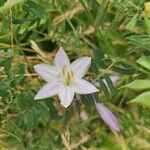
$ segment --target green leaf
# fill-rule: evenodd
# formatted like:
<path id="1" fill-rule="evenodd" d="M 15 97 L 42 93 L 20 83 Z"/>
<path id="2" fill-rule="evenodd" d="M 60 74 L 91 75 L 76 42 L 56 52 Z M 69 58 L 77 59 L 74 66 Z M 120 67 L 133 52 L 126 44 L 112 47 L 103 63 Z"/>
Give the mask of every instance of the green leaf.
<path id="1" fill-rule="evenodd" d="M 0 97 L 2 97 L 2 101 L 6 103 L 9 103 L 11 100 L 11 92 L 10 94 L 7 90 L 3 90 L 1 91 L 0 92 Z"/>
<path id="2" fill-rule="evenodd" d="M 144 56 L 140 57 L 137 61 L 137 63 L 138 63 L 142 66 L 150 70 L 150 56 Z"/>
<path id="3" fill-rule="evenodd" d="M 150 107 L 150 91 L 146 91 L 148 92 L 145 92 L 141 94 L 135 98 L 130 101 L 130 103 L 138 103 L 144 106 L 149 107 Z"/>
<path id="4" fill-rule="evenodd" d="M 39 104 L 35 106 L 36 111 L 37 111 L 39 116 L 40 116 L 43 121 L 45 121 L 51 119 L 50 116 L 48 109 L 48 107 L 42 103 L 37 103 Z"/>
<path id="5" fill-rule="evenodd" d="M 92 50 L 94 54 L 95 59 L 98 63 L 103 57 L 104 59 L 104 55 L 100 49 L 94 48 Z"/>
<path id="6" fill-rule="evenodd" d="M 21 62 L 19 62 L 18 65 L 18 74 L 24 74 L 25 72 L 25 64 Z"/>
<path id="7" fill-rule="evenodd" d="M 2 80 L 0 80 L 0 91 L 3 90 L 7 90 L 8 89 L 8 85 Z"/>
<path id="8" fill-rule="evenodd" d="M 17 99 L 19 106 L 21 110 L 30 109 L 37 103 L 33 100 L 34 95 L 35 94 L 31 92 L 33 91 L 27 90 L 23 92 L 17 96 Z"/>
<path id="9" fill-rule="evenodd" d="M 100 79 L 99 82 L 99 84 L 102 89 L 104 93 L 104 94 L 108 96 L 109 94 L 107 87 L 102 79 Z"/>
<path id="10" fill-rule="evenodd" d="M 144 20 L 148 31 L 150 31 L 150 19 L 148 17 L 144 16 Z"/>
<path id="11" fill-rule="evenodd" d="M 24 115 L 23 114 L 19 114 L 16 119 L 15 122 L 15 124 L 19 127 L 23 127 L 24 123 Z"/>
<path id="12" fill-rule="evenodd" d="M 39 5 L 33 1 L 29 0 L 27 2 L 28 6 L 29 5 L 39 12 L 39 13 L 44 14 L 46 13 L 44 9 L 41 7 L 39 6 L 41 5 Z"/>
<path id="13" fill-rule="evenodd" d="M 9 28 L 11 23 L 9 18 L 5 17 L 6 18 L 3 17 L 2 25 L 1 30 L 1 32 L 6 32 Z"/>
<path id="14" fill-rule="evenodd" d="M 15 77 L 15 85 L 21 84 L 22 80 L 23 82 L 24 77 L 25 76 L 21 75 L 17 77 Z"/>
<path id="15" fill-rule="evenodd" d="M 97 15 L 95 19 L 94 26 L 96 30 L 98 29 L 99 25 L 102 25 L 104 21 L 105 15 L 106 17 L 107 12 L 106 12 L 109 5 L 109 1 L 108 0 L 104 0 L 104 2 L 103 0 L 100 7 L 99 5 L 99 7 Z"/>
<path id="16" fill-rule="evenodd" d="M 132 82 L 123 86 L 122 88 L 126 87 L 129 88 L 136 90 L 142 90 L 150 88 L 150 80 L 136 80 Z"/>
<path id="17" fill-rule="evenodd" d="M 75 102 L 76 110 L 78 113 L 80 117 L 81 110 L 80 103 L 77 99 Z"/>
<path id="18" fill-rule="evenodd" d="M 104 77 L 107 83 L 109 88 L 111 89 L 109 90 L 113 90 L 114 88 L 113 84 L 110 78 L 106 73 L 104 76 Z"/>
<path id="19" fill-rule="evenodd" d="M 121 74 L 126 74 L 127 75 L 135 73 L 134 72 L 134 70 L 132 69 L 128 69 L 121 67 L 114 66 L 113 65 L 112 70 Z"/>
<path id="20" fill-rule="evenodd" d="M 4 69 L 7 74 L 11 68 L 13 59 L 11 58 L 7 58 L 4 63 Z"/>
<path id="21" fill-rule="evenodd" d="M 81 95 L 81 99 L 84 104 L 88 107 L 95 106 L 95 105 L 92 94 L 88 94 L 84 95 Z"/>
<path id="22" fill-rule="evenodd" d="M 6 1 L 7 0 L 1 0 L 0 3 L 0 7 L 4 5 Z"/>
<path id="23" fill-rule="evenodd" d="M 30 130 L 34 128 L 35 126 L 35 116 L 34 112 L 30 111 L 29 111 L 27 115 L 27 130 Z"/>
<path id="24" fill-rule="evenodd" d="M 132 30 L 135 26 L 137 21 L 138 14 L 135 14 L 129 22 L 128 21 L 127 28 L 128 30 Z"/>
<path id="25" fill-rule="evenodd" d="M 57 109 L 54 107 L 53 103 L 53 99 L 51 98 L 49 98 L 50 100 L 45 101 L 46 104 L 49 109 L 48 109 L 50 117 L 52 118 L 50 119 L 60 119 L 60 115 L 59 117 Z"/>
<path id="26" fill-rule="evenodd" d="M 34 1 L 28 0 L 26 4 L 27 5 L 24 5 L 23 9 L 28 12 L 31 12 L 32 13 L 34 17 L 40 18 L 44 16 L 42 15 L 46 15 L 46 14 L 45 10 L 36 3 Z"/>
<path id="27" fill-rule="evenodd" d="M 91 67 L 90 65 L 90 70 L 96 74 L 98 74 L 99 73 L 98 66 L 97 62 L 93 59 L 92 58 Z"/>
<path id="28" fill-rule="evenodd" d="M 71 106 L 69 106 L 66 111 L 65 113 L 64 120 L 63 119 L 64 126 L 67 126 L 68 122 L 69 122 L 73 114 L 73 107 Z"/>

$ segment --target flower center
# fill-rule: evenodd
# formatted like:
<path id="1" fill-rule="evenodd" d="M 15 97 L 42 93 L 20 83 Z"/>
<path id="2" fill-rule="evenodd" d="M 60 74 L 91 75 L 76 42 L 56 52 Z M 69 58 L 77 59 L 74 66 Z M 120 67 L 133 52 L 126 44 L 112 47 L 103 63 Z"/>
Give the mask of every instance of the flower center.
<path id="1" fill-rule="evenodd" d="M 61 80 L 66 84 L 64 85 L 71 85 L 73 82 L 73 71 L 69 69 L 65 64 L 62 69 L 61 75 L 59 76 L 61 76 Z"/>

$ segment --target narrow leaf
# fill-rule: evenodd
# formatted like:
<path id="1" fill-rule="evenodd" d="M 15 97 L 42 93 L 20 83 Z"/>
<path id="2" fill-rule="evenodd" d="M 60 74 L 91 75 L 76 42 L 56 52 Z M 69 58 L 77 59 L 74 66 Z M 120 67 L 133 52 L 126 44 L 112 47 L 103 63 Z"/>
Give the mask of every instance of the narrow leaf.
<path id="1" fill-rule="evenodd" d="M 128 30 L 132 30 L 135 26 L 137 21 L 138 14 L 135 14 L 129 22 L 128 21 L 127 28 Z"/>
<path id="2" fill-rule="evenodd" d="M 99 82 L 99 84 L 103 91 L 105 95 L 109 95 L 109 93 L 107 87 L 102 79 L 100 79 Z"/>
<path id="3" fill-rule="evenodd" d="M 64 120 L 63 119 L 64 126 L 68 126 L 67 125 L 71 118 L 73 114 L 73 107 L 71 106 L 69 106 L 65 113 Z"/>
<path id="4" fill-rule="evenodd" d="M 148 30 L 149 32 L 150 30 L 150 19 L 149 18 L 145 16 L 144 19 L 146 26 Z"/>
<path id="5" fill-rule="evenodd" d="M 132 82 L 123 86 L 122 88 L 126 87 L 129 88 L 136 90 L 142 90 L 150 88 L 150 80 L 136 80 Z"/>
<path id="6" fill-rule="evenodd" d="M 29 111 L 27 115 L 27 130 L 30 130 L 34 128 L 35 122 L 35 117 L 33 112 L 31 111 Z"/>
<path id="7" fill-rule="evenodd" d="M 106 13 L 109 3 L 109 1 L 107 0 L 103 0 L 101 6 L 100 6 L 95 20 L 94 25 L 95 29 L 98 29 L 98 26 L 103 24 L 103 23 Z"/>
<path id="8" fill-rule="evenodd" d="M 138 103 L 144 106 L 149 107 L 150 107 L 150 91 L 146 91 L 148 92 L 145 92 L 141 94 L 135 98 L 130 101 L 130 103 Z"/>
<path id="9" fill-rule="evenodd" d="M 150 70 L 150 56 L 144 56 L 140 57 L 137 61 L 137 63 L 138 63 L 142 66 Z"/>
<path id="10" fill-rule="evenodd" d="M 109 88 L 111 89 L 109 90 L 113 90 L 114 88 L 113 83 L 108 75 L 105 74 L 104 77 L 107 83 Z"/>

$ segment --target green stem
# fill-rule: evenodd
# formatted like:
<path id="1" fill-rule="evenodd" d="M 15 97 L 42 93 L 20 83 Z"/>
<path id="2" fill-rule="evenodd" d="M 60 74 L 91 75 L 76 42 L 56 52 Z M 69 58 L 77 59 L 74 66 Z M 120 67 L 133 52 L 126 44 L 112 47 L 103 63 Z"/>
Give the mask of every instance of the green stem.
<path id="1" fill-rule="evenodd" d="M 0 13 L 2 13 L 2 12 L 7 10 L 20 3 L 25 2 L 25 0 L 10 0 L 12 1 L 7 1 L 0 9 Z"/>
<path id="2" fill-rule="evenodd" d="M 86 5 L 83 0 L 79 0 L 82 5 L 89 16 L 89 18 L 92 24 L 93 24 L 93 23 L 95 20 L 89 9 Z"/>
<path id="3" fill-rule="evenodd" d="M 12 136 L 17 139 L 17 140 L 21 142 L 23 140 L 21 138 L 14 134 L 2 128 L 0 128 L 0 131 L 4 132 Z"/>
<path id="4" fill-rule="evenodd" d="M 110 66 L 107 66 L 109 67 L 105 69 L 99 73 L 97 77 L 93 82 L 93 83 L 100 79 L 100 77 L 102 77 L 106 72 L 107 74 L 109 70 L 117 61 L 116 59 L 115 62 L 114 60 Z"/>
<path id="5" fill-rule="evenodd" d="M 119 59 L 120 62 L 124 62 L 126 64 L 130 66 L 136 70 L 137 70 L 149 76 L 150 75 L 148 71 L 145 70 L 133 63 L 129 61 L 123 59 Z"/>

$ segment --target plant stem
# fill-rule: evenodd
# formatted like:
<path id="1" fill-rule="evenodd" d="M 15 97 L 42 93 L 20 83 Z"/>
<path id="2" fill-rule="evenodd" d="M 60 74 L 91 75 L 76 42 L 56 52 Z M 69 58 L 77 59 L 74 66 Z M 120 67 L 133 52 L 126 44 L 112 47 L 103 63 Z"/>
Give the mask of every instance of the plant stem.
<path id="1" fill-rule="evenodd" d="M 4 132 L 14 137 L 19 141 L 22 141 L 22 139 L 16 135 L 2 128 L 0 128 L 0 131 Z"/>
<path id="2" fill-rule="evenodd" d="M 0 13 L 2 13 L 2 12 L 12 8 L 14 6 L 20 3 L 25 2 L 25 0 L 13 0 L 6 2 L 0 9 Z"/>

